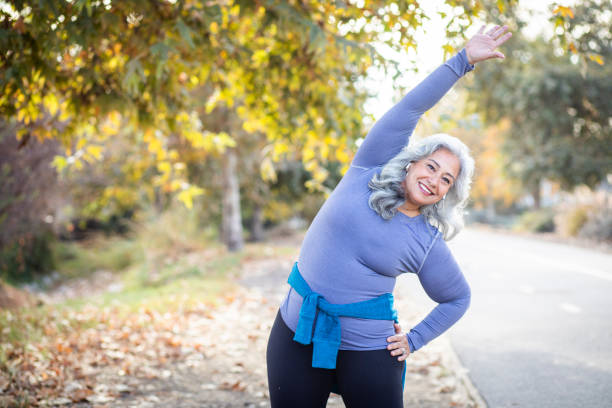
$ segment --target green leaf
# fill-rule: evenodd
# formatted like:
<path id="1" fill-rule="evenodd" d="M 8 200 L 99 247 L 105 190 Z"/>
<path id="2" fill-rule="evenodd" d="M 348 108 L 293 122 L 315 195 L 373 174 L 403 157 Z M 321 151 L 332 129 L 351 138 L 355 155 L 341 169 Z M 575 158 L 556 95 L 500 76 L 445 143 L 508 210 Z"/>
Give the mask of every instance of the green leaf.
<path id="1" fill-rule="evenodd" d="M 167 60 L 168 56 L 168 54 L 171 50 L 171 46 L 170 48 L 166 43 L 162 42 L 158 42 L 150 47 L 150 50 L 153 56 L 163 60 Z"/>
<path id="2" fill-rule="evenodd" d="M 187 42 L 191 49 L 195 48 L 195 45 L 192 39 L 193 33 L 191 29 L 186 25 L 182 19 L 179 19 L 176 24 L 176 28 L 178 29 L 180 35 L 183 39 L 186 43 Z"/>

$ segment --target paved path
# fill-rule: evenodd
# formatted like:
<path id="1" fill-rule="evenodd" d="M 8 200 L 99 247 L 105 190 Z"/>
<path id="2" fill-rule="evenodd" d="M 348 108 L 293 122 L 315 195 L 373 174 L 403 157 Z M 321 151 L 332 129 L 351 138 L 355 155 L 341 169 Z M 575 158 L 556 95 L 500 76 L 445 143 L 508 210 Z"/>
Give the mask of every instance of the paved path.
<path id="1" fill-rule="evenodd" d="M 468 313 L 450 332 L 451 341 L 461 360 L 470 371 L 470 377 L 490 407 L 572 407 L 612 407 L 612 255 L 598 251 L 512 235 L 472 229 L 463 232 L 449 244 L 470 282 L 473 296 L 472 305 Z M 421 303 L 427 303 L 423 296 L 419 295 Z"/>

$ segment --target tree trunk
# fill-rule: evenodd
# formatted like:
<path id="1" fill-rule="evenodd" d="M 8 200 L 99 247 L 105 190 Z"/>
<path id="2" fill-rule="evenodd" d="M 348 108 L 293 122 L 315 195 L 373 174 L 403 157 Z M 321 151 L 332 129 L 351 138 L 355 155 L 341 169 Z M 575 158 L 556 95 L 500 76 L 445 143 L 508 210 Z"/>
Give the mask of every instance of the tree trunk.
<path id="1" fill-rule="evenodd" d="M 488 193 L 485 200 L 485 216 L 488 223 L 495 223 L 496 219 L 496 215 L 495 200 L 492 193 L 493 191 L 492 180 L 488 185 Z"/>
<path id="2" fill-rule="evenodd" d="M 536 209 L 540 209 L 541 207 L 541 184 L 540 179 L 536 180 L 533 186 L 532 185 L 531 193 L 534 200 L 534 208 Z"/>
<path id="3" fill-rule="evenodd" d="M 259 204 L 255 204 L 253 211 L 252 221 L 251 226 L 251 240 L 256 242 L 264 240 L 263 217 L 263 207 Z"/>
<path id="4" fill-rule="evenodd" d="M 222 223 L 222 239 L 224 243 L 230 251 L 238 251 L 243 248 L 242 225 L 240 203 L 240 195 L 236 161 L 236 153 L 234 149 L 227 149 L 223 161 L 223 200 Z"/>

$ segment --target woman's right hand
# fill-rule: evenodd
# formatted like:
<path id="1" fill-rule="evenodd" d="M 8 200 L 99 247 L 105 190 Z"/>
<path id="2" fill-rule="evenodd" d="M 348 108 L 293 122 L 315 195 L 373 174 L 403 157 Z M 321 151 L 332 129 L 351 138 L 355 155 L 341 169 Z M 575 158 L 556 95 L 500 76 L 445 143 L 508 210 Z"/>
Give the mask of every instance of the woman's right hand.
<path id="1" fill-rule="evenodd" d="M 485 26 L 482 26 L 476 35 L 475 35 L 466 43 L 465 48 L 468 61 L 471 64 L 493 58 L 505 58 L 504 54 L 499 51 L 495 49 L 500 46 L 508 40 L 513 34 L 507 31 L 509 26 L 495 26 L 486 33 L 484 34 Z"/>
<path id="2" fill-rule="evenodd" d="M 395 335 L 387 338 L 387 342 L 390 343 L 387 348 L 390 352 L 391 356 L 400 356 L 396 359 L 399 361 L 403 361 L 407 359 L 410 353 L 410 348 L 406 334 L 403 333 L 401 327 L 398 323 L 394 323 Z"/>

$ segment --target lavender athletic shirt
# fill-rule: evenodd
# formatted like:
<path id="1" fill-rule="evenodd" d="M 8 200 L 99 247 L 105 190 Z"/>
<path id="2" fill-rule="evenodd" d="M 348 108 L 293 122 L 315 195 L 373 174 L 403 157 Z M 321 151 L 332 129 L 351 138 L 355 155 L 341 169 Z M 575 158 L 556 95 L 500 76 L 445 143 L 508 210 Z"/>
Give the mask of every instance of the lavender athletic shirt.
<path id="1" fill-rule="evenodd" d="M 369 300 L 387 292 L 392 294 L 397 276 L 403 273 L 415 273 L 429 297 L 438 303 L 428 316 L 407 334 L 411 349 L 415 351 L 445 331 L 464 314 L 470 304 L 470 289 L 439 231 L 428 223 L 422 215 L 411 217 L 399 212 L 390 220 L 385 220 L 368 206 L 370 193 L 368 182 L 385 164 L 405 147 L 421 115 L 435 104 L 454 84 L 460 77 L 473 69 L 463 50 L 433 72 L 384 115 L 373 127 L 359 149 L 349 169 L 314 219 L 304 239 L 298 261 L 299 271 L 311 288 L 332 303 L 343 304 Z M 340 317 L 342 338 L 340 350 L 374 350 L 387 348 L 386 338 L 394 334 L 393 321 Z M 289 328 L 295 332 L 302 302 L 301 296 L 291 288 L 280 309 L 282 318 Z"/>

